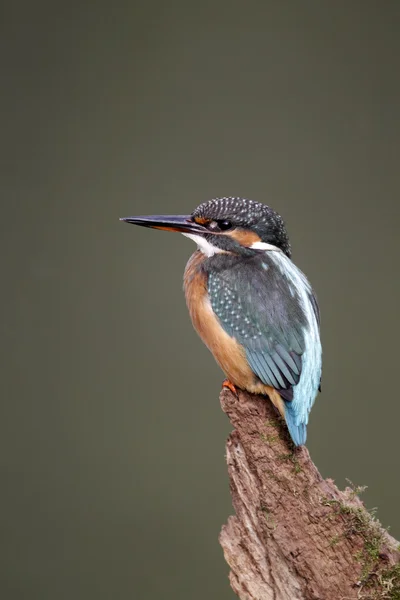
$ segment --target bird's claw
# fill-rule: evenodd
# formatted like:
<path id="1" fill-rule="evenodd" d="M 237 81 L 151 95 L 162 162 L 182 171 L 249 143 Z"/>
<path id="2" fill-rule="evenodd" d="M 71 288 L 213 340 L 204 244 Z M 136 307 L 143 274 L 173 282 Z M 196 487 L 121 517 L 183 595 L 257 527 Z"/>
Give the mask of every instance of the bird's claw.
<path id="1" fill-rule="evenodd" d="M 230 379 L 225 379 L 222 384 L 223 389 L 224 388 L 228 388 L 236 397 L 238 397 L 238 393 L 236 388 L 233 383 L 228 380 Z"/>

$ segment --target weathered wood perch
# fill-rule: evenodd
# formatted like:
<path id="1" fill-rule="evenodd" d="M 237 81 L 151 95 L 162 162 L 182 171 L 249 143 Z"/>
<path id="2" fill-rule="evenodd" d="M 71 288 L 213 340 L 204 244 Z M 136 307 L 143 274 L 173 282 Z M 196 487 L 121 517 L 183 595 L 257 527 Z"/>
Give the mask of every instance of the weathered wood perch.
<path id="1" fill-rule="evenodd" d="M 235 593 L 243 600 L 357 600 L 400 599 L 400 546 L 366 509 L 357 495 L 358 489 L 348 488 L 341 493 L 331 479 L 323 480 L 305 447 L 295 449 L 289 439 L 284 426 L 271 403 L 260 397 L 240 391 L 237 398 L 228 389 L 223 389 L 220 397 L 221 405 L 234 427 L 227 441 L 226 450 L 231 492 L 236 516 L 231 516 L 221 532 L 220 539 L 226 560 L 230 567 L 230 582 Z"/>

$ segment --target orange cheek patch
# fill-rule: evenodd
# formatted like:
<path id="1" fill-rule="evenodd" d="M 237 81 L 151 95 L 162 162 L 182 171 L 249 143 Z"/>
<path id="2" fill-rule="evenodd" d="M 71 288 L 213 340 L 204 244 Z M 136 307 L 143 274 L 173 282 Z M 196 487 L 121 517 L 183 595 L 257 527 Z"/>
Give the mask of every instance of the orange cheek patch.
<path id="1" fill-rule="evenodd" d="M 230 232 L 224 233 L 239 242 L 242 246 L 249 247 L 253 244 L 262 240 L 257 233 L 243 229 L 238 228 Z"/>
<path id="2" fill-rule="evenodd" d="M 195 217 L 194 220 L 197 223 L 201 225 L 205 225 L 209 223 L 210 221 L 209 219 L 202 217 Z"/>

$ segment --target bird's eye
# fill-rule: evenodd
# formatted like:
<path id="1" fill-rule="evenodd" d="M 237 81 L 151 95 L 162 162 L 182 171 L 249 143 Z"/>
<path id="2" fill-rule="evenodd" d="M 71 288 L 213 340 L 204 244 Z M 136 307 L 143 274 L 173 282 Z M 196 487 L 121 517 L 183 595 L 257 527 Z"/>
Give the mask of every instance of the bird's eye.
<path id="1" fill-rule="evenodd" d="M 218 220 L 217 222 L 219 227 L 221 231 L 225 231 L 228 230 L 232 228 L 232 224 L 230 221 L 226 220 Z"/>

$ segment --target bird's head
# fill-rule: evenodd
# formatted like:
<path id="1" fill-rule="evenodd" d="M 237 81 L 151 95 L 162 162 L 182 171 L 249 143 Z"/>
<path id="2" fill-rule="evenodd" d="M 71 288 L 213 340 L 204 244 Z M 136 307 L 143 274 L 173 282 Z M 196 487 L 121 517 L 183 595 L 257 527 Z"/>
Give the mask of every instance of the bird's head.
<path id="1" fill-rule="evenodd" d="M 182 215 L 170 216 L 161 215 L 123 218 L 126 222 L 148 227 L 179 232 L 196 241 L 201 251 L 209 256 L 219 252 L 227 252 L 246 255 L 257 249 L 274 250 L 280 250 L 290 258 L 291 250 L 288 236 L 281 216 L 269 207 L 261 203 L 237 197 L 225 197 L 211 200 L 200 204 L 191 215 Z"/>

